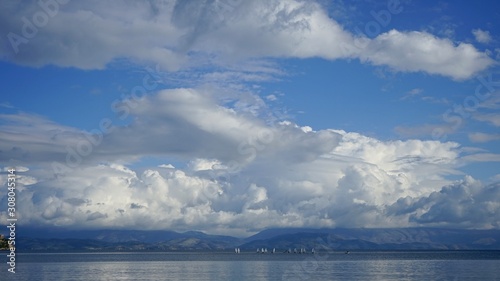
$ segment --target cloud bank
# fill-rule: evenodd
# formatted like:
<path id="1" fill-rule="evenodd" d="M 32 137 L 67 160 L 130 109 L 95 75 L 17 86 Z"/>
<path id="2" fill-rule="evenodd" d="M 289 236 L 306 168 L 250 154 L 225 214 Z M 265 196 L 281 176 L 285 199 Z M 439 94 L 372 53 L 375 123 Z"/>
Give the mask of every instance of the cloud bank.
<path id="1" fill-rule="evenodd" d="M 461 172 L 460 168 L 468 163 L 499 161 L 498 155 L 464 148 L 454 142 L 415 140 L 382 140 L 356 133 L 335 129 L 316 130 L 306 125 L 299 125 L 278 115 L 267 103 L 278 98 L 269 94 L 266 99 L 237 87 L 205 88 L 195 86 L 166 90 L 111 104 L 120 124 L 105 118 L 90 132 L 56 123 L 44 117 L 23 112 L 0 115 L 0 162 L 17 167 L 19 173 L 17 195 L 19 224 L 89 228 L 201 230 L 213 233 L 244 235 L 269 227 L 380 227 L 435 226 L 477 228 L 498 228 L 500 189 L 497 183 L 482 183 Z M 495 64 L 488 54 L 465 42 L 456 42 L 422 31 L 391 30 L 374 34 L 353 33 L 342 26 L 318 2 L 297 0 L 143 1 L 80 1 L 49 0 L 29 3 L 5 2 L 0 10 L 0 59 L 33 68 L 51 65 L 84 69 L 104 69 L 120 63 L 155 64 L 177 76 L 197 74 L 200 82 L 243 82 L 268 80 L 283 74 L 277 61 L 282 58 L 353 60 L 402 72 L 421 72 L 461 80 L 469 78 Z M 499 127 L 496 96 L 479 105 L 471 119 Z M 497 135 L 471 131 L 469 138 L 477 143 L 499 139 Z M 482 44 L 490 42 L 489 34 L 481 30 L 474 30 L 475 39 Z M 1 189 L 0 204 L 7 206 L 7 190 Z M 395 18 L 405 7 L 393 7 L 389 12 Z M 5 167 L 0 174 L 0 183 L 5 186 L 7 177 Z M 6 210 L 0 210 L 0 219 L 7 219 Z M 420 130 L 431 131 L 434 127 L 430 125 Z"/>
<path id="2" fill-rule="evenodd" d="M 89 150 L 84 149 L 96 135 L 52 122 L 40 116 L 27 114 L 1 115 L 0 161 L 27 167 L 20 175 L 17 199 L 20 219 L 24 224 L 88 228 L 125 228 L 190 230 L 195 229 L 215 233 L 244 235 L 269 227 L 389 227 L 438 225 L 452 227 L 489 228 L 498 226 L 500 205 L 496 204 L 500 190 L 497 185 L 487 185 L 462 174 L 458 169 L 468 156 L 457 143 L 419 140 L 385 141 L 355 133 L 329 129 L 319 131 L 287 121 L 269 121 L 259 115 L 265 108 L 256 96 L 252 112 L 246 107 L 230 106 L 215 97 L 212 92 L 205 89 L 181 88 L 161 91 L 141 98 L 129 112 L 132 119 L 131 124 L 111 126 L 100 142 Z M 178 160 L 179 164 L 148 165 L 146 157 Z M 83 152 L 80 163 L 69 157 L 69 151 Z M 464 180 L 450 181 L 449 175 L 464 176 Z M 0 194 L 2 204 L 6 204 L 7 194 L 3 189 Z M 3 172 L 0 181 L 5 184 L 7 176 Z M 134 168 L 134 163 L 142 163 L 143 168 Z M 7 215 L 3 210 L 0 216 L 4 220 Z"/>
<path id="3" fill-rule="evenodd" d="M 63 67 L 75 67 L 83 69 L 102 69 L 113 63 L 124 59 L 138 64 L 159 63 L 164 69 L 175 71 L 207 64 L 229 67 L 245 61 L 263 58 L 311 58 L 318 57 L 330 60 L 343 59 L 358 59 L 364 63 L 385 66 L 399 72 L 421 72 L 446 76 L 457 80 L 469 78 L 492 65 L 494 61 L 485 53 L 478 50 L 469 43 L 455 43 L 425 32 L 392 30 L 378 34 L 372 38 L 364 34 L 355 34 L 344 29 L 336 20 L 329 17 L 322 6 L 312 1 L 261 0 L 257 1 L 224 0 L 218 1 L 95 1 L 71 1 L 53 0 L 49 6 L 33 3 L 29 5 L 19 2 L 4 3 L 0 13 L 0 33 L 5 34 L 0 50 L 0 57 L 18 64 L 36 67 L 52 64 Z M 405 8 L 397 5 L 383 12 L 394 17 Z M 486 42 L 485 32 L 478 30 L 474 33 L 479 42 Z M 390 17 L 383 22 L 384 26 L 390 25 Z"/>

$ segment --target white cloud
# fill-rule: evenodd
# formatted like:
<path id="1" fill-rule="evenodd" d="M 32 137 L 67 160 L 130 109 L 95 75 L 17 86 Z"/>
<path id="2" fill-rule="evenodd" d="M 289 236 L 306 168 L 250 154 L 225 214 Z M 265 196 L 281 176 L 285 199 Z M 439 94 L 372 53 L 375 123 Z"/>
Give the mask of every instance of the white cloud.
<path id="1" fill-rule="evenodd" d="M 500 114 L 496 113 L 477 113 L 473 115 L 473 117 L 474 119 L 479 121 L 491 123 L 493 125 L 497 127 L 500 127 Z"/>
<path id="2" fill-rule="evenodd" d="M 17 198 L 22 222 L 45 225 L 185 230 L 196 229 L 217 233 L 242 234 L 268 227 L 286 226 L 334 227 L 365 227 L 438 225 L 477 227 L 498 227 L 498 185 L 485 185 L 468 177 L 458 183 L 451 183 L 447 176 L 460 174 L 459 166 L 472 162 L 498 161 L 499 155 L 473 151 L 467 156 L 457 143 L 419 140 L 385 141 L 342 130 L 319 130 L 285 121 L 265 101 L 276 101 L 275 94 L 262 99 L 256 94 L 240 91 L 237 86 L 226 89 L 204 87 L 171 89 L 112 105 L 119 117 L 130 117 L 127 126 L 110 125 L 113 129 L 97 131 L 104 137 L 59 124 L 40 116 L 25 113 L 0 115 L 0 162 L 16 165 L 21 173 Z M 330 60 L 359 58 L 360 62 L 387 66 L 397 71 L 436 74 L 465 80 L 493 63 L 489 57 L 469 44 L 452 42 L 425 32 L 391 30 L 372 39 L 357 37 L 346 30 L 317 3 L 304 1 L 238 1 L 239 5 L 219 6 L 219 1 L 180 1 L 114 1 L 71 1 L 26 43 L 19 45 L 19 53 L 14 54 L 8 40 L 0 49 L 1 58 L 20 64 L 37 67 L 50 64 L 87 69 L 101 69 L 122 59 L 140 64 L 155 63 L 175 73 L 174 80 L 197 75 L 202 83 L 270 80 L 285 73 L 268 58 L 306 58 L 319 57 Z M 12 2 L 0 9 L 0 31 L 22 33 L 22 18 L 41 10 L 36 4 L 27 6 Z M 133 164 L 151 156 L 177 160 L 184 165 L 163 164 L 155 167 L 133 169 Z M 426 125 L 416 128 L 397 128 L 400 133 L 409 135 L 432 131 L 441 125 Z M 497 124 L 496 115 L 477 112 L 472 118 Z M 184 72 L 186 68 L 202 68 L 215 65 L 214 72 Z M 490 98 L 477 109 L 497 108 L 496 98 Z M 494 136 L 476 133 L 469 136 L 474 141 L 490 140 Z M 407 94 L 414 97 L 423 91 L 416 87 Z M 6 189 L 1 189 L 0 202 L 6 201 Z M 7 179 L 3 170 L 0 181 L 4 186 Z M 474 211 L 471 197 L 479 203 Z M 54 163 L 59 163 L 63 169 L 54 170 Z M 5 210 L 0 210 L 0 218 L 6 219 Z M 454 129 L 447 125 L 445 132 L 451 133 Z"/>
<path id="3" fill-rule="evenodd" d="M 478 110 L 492 111 L 494 112 L 498 111 L 499 108 L 500 110 L 500 91 L 497 90 L 497 87 L 500 86 L 500 81 L 496 81 L 493 79 L 493 75 L 488 75 L 490 76 L 483 77 L 484 81 L 485 81 L 483 86 L 487 87 L 487 88 L 489 92 L 486 92 L 483 96 L 482 101 L 477 105 Z"/>
<path id="4" fill-rule="evenodd" d="M 50 161 L 65 161 L 66 148 L 81 139 L 81 131 L 56 124 L 39 116 L 23 114 L 1 116 L 10 122 L 0 129 L 16 137 L 16 146 L 26 154 L 24 158 L 13 155 L 7 143 L 14 143 L 3 133 L 0 160 L 7 163 L 11 157 L 31 168 L 23 173 L 26 179 L 18 190 L 19 212 L 24 223 L 68 226 L 188 230 L 197 229 L 215 233 L 228 233 L 241 235 L 268 227 L 290 226 L 329 227 L 366 227 L 427 225 L 436 223 L 424 214 L 430 210 L 433 196 L 452 183 L 447 176 L 461 174 L 457 169 L 464 163 L 478 161 L 491 161 L 499 156 L 471 151 L 464 157 L 458 143 L 420 140 L 394 141 L 383 141 L 356 133 L 337 130 L 315 130 L 307 126 L 299 126 L 291 122 L 267 123 L 245 109 L 252 105 L 252 99 L 246 99 L 247 105 L 237 109 L 226 104 L 236 105 L 238 101 L 216 100 L 209 90 L 193 89 L 171 89 L 141 98 L 129 111 L 133 121 L 126 126 L 116 126 L 76 168 L 55 175 Z M 179 168 L 167 164 L 143 169 L 132 169 L 130 163 L 150 156 L 181 159 L 186 163 Z M 486 227 L 485 218 L 479 218 L 476 225 L 467 222 L 469 226 Z M 448 224 L 454 225 L 462 223 L 453 215 Z M 7 199 L 3 189 L 0 193 L 0 202 Z M 485 203 L 479 208 L 497 208 Z M 254 103 L 262 107 L 261 101 L 254 99 Z M 0 211 L 0 218 L 6 217 L 5 211 Z M 442 214 L 441 224 L 447 223 Z M 447 205 L 457 202 L 442 201 Z M 6 177 L 0 177 L 5 184 Z"/>
<path id="5" fill-rule="evenodd" d="M 53 122 L 41 116 L 33 115 L 25 113 L 14 115 L 2 114 L 0 118 L 5 124 L 1 126 L 0 139 L 0 154 L 3 161 L 12 161 L 11 164 L 24 163 L 30 163 L 58 159 L 63 159 L 67 153 L 66 146 L 84 138 L 85 134 L 78 129 L 60 125 Z"/>
<path id="6" fill-rule="evenodd" d="M 182 56 L 176 54 L 170 49 L 162 47 L 170 44 L 171 40 L 177 40 L 181 34 L 169 23 L 169 18 L 154 13 L 155 7 L 151 2 L 137 2 L 132 5 L 124 1 L 113 3 L 106 3 L 98 1 L 90 1 L 85 3 L 75 2 L 59 6 L 58 12 L 50 18 L 45 26 L 35 27 L 37 31 L 30 37 L 22 30 L 25 23 L 20 20 L 24 15 L 33 24 L 33 15 L 44 10 L 33 2 L 30 6 L 19 3 L 9 5 L 6 9 L 2 9 L 3 26 L 5 34 L 11 32 L 24 37 L 29 41 L 13 47 L 9 40 L 2 51 L 4 57 L 9 56 L 11 60 L 21 64 L 38 67 L 49 64 L 53 64 L 64 67 L 76 67 L 84 69 L 101 69 L 114 60 L 126 57 L 139 63 L 156 61 L 166 68 L 173 70 L 178 68 L 183 60 Z M 164 13 L 171 5 L 164 5 L 156 7 L 159 13 Z M 18 47 L 18 53 L 12 53 Z"/>
<path id="7" fill-rule="evenodd" d="M 259 105 L 251 106 L 242 105 L 253 100 L 245 100 L 243 95 L 240 100 L 234 103 L 238 110 L 239 114 L 233 109 L 224 107 L 217 104 L 215 99 L 207 91 L 203 92 L 193 89 L 174 89 L 162 91 L 155 95 L 146 97 L 139 101 L 133 107 L 128 107 L 126 103 L 117 106 L 118 113 L 128 111 L 135 117 L 133 123 L 126 127 L 116 128 L 104 141 L 99 149 L 113 155 L 120 155 L 124 157 L 135 157 L 135 155 L 152 154 L 160 153 L 160 155 L 170 154 L 186 159 L 198 158 L 217 159 L 224 161 L 245 158 L 237 153 L 240 145 L 253 140 L 260 134 L 266 134 L 269 130 L 262 121 L 253 116 L 259 112 Z"/>
<path id="8" fill-rule="evenodd" d="M 459 173 L 454 169 L 457 160 L 460 156 L 459 145 L 453 142 L 425 141 L 416 140 L 400 141 L 392 141 L 384 142 L 354 133 L 348 133 L 341 131 L 336 131 L 344 135 L 341 143 L 333 152 L 346 158 L 356 158 L 372 165 L 376 165 L 377 168 L 391 176 L 394 180 L 400 184 L 399 189 L 393 191 L 400 196 L 406 194 L 417 194 L 422 195 L 448 182 L 442 176 Z M 379 191 L 384 194 L 384 189 Z"/>
<path id="9" fill-rule="evenodd" d="M 333 227 L 364 227 L 433 225 L 437 219 L 430 220 L 426 213 L 441 209 L 455 208 L 461 201 L 447 200 L 443 203 L 434 199 L 442 188 L 437 186 L 427 191 L 416 189 L 412 192 L 406 192 L 414 185 L 405 175 L 389 173 L 375 166 L 358 163 L 341 164 L 331 160 L 318 160 L 305 165 L 290 165 L 288 172 L 280 168 L 269 171 L 269 165 L 258 171 L 252 170 L 255 166 L 242 171 L 227 183 L 216 181 L 196 172 L 173 169 L 149 169 L 141 173 L 120 165 L 103 165 L 83 167 L 72 173 L 53 178 L 40 179 L 37 183 L 18 190 L 19 213 L 23 223 L 72 227 L 126 228 L 187 230 L 193 228 L 215 233 L 247 234 L 252 231 L 268 227 L 286 226 Z M 442 225 L 455 225 L 465 223 L 467 227 L 488 227 L 487 223 L 492 223 L 491 216 L 479 217 L 475 224 L 472 213 L 467 220 L 458 221 L 453 213 L 449 219 L 443 213 L 438 222 Z M 498 207 L 487 202 L 477 206 L 475 213 L 481 215 L 491 210 L 498 213 Z M 492 188 L 481 191 L 483 187 L 475 185 L 476 192 L 483 193 Z M 4 217 L 6 212 L 0 212 L 0 217 Z M 496 202 L 493 197 L 488 197 L 492 202 Z M 466 204 L 463 208 L 474 208 Z M 6 199 L 4 191 L 0 196 Z"/>
<path id="10" fill-rule="evenodd" d="M 162 164 L 158 166 L 159 168 L 174 169 L 176 168 L 171 164 Z"/>
<path id="11" fill-rule="evenodd" d="M 409 216 L 410 221 L 420 224 L 425 224 L 435 226 L 448 226 L 472 228 L 498 228 L 500 219 L 500 184 L 485 185 L 478 181 L 470 177 L 465 177 L 465 179 L 444 187 L 439 191 L 434 192 L 428 196 L 417 198 L 406 197 L 399 200 L 393 205 L 388 208 L 391 213 L 403 216 Z"/>
<path id="12" fill-rule="evenodd" d="M 20 171 L 21 173 L 29 171 L 29 168 L 27 167 L 20 166 L 16 166 L 15 169 L 15 171 L 19 173 Z M 0 171 L 7 172 L 8 172 L 8 171 L 13 169 L 13 167 L 5 167 Z"/>
<path id="13" fill-rule="evenodd" d="M 489 31 L 485 31 L 480 29 L 476 29 L 472 30 L 472 32 L 475 37 L 476 41 L 480 43 L 484 43 L 486 44 L 492 41 L 491 35 L 490 35 Z"/>
<path id="14" fill-rule="evenodd" d="M 500 181 L 500 174 L 498 174 L 496 175 L 492 177 L 491 177 L 490 181 L 495 182 L 496 182 Z"/>
<path id="15" fill-rule="evenodd" d="M 462 159 L 463 161 L 474 162 L 500 162 L 500 154 L 486 153 L 476 153 L 476 154 L 464 156 Z"/>
<path id="16" fill-rule="evenodd" d="M 279 98 L 275 97 L 277 96 L 272 94 L 267 96 L 266 95 L 266 99 L 270 101 L 275 101 Z"/>
<path id="17" fill-rule="evenodd" d="M 336 21 L 328 17 L 327 13 L 318 3 L 302 1 L 261 0 L 232 2 L 228 5 L 222 5 L 216 1 L 208 1 L 201 5 L 195 1 L 136 2 L 132 6 L 128 1 L 105 2 L 100 1 L 72 2 L 60 8 L 58 13 L 25 42 L 12 47 L 7 37 L 3 37 L 4 43 L 0 53 L 3 58 L 20 64 L 38 67 L 49 64 L 86 69 L 101 69 L 114 62 L 124 58 L 136 63 L 158 63 L 165 69 L 175 71 L 188 67 L 213 65 L 231 68 L 247 60 L 276 57 L 307 58 L 319 57 L 330 60 L 358 58 L 363 62 L 388 66 L 396 71 L 409 72 L 422 72 L 447 76 L 456 79 L 467 79 L 491 65 L 493 60 L 470 44 L 462 43 L 456 45 L 448 39 L 442 39 L 425 32 L 405 32 L 394 30 L 381 34 L 372 39 L 358 37 L 347 31 Z M 23 24 L 19 19 L 26 15 L 28 19 L 40 8 L 34 4 L 9 4 L 1 12 L 1 30 L 6 34 L 13 32 L 21 36 Z M 207 79 L 236 77 L 247 81 L 273 78 L 263 73 L 221 71 L 208 74 Z M 12 51 L 18 47 L 18 54 Z"/>
<path id="18" fill-rule="evenodd" d="M 477 132 L 475 133 L 470 133 L 468 136 L 469 138 L 472 142 L 481 143 L 493 141 L 500 140 L 500 134 L 489 134 Z"/>
<path id="19" fill-rule="evenodd" d="M 401 32 L 396 30 L 392 30 L 378 36 L 368 44 L 367 48 L 359 55 L 360 59 L 368 61 L 376 65 L 387 65 L 398 71 L 418 72 L 421 71 L 433 74 L 438 74 L 447 76 L 457 79 L 465 79 L 470 77 L 475 73 L 482 70 L 493 63 L 492 59 L 485 54 L 478 51 L 471 44 L 463 43 L 456 45 L 448 39 L 441 39 L 425 32 Z"/>
<path id="20" fill-rule="evenodd" d="M 423 91 L 423 89 L 419 88 L 414 88 L 406 93 L 402 98 L 401 96 L 401 100 L 404 100 L 413 98 L 413 97 L 421 95 Z"/>

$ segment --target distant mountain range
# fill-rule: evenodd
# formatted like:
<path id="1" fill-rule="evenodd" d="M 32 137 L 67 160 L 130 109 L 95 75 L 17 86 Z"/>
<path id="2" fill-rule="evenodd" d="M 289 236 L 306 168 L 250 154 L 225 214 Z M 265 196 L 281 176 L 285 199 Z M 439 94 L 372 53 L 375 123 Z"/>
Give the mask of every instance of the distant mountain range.
<path id="1" fill-rule="evenodd" d="M 213 235 L 209 235 L 202 232 L 192 231 L 182 233 L 171 231 L 151 231 L 129 230 L 60 230 L 56 231 L 52 230 L 27 228 L 22 230 L 16 243 L 17 249 L 23 251 L 136 251 L 192 251 L 215 250 L 220 251 L 230 249 L 241 242 L 241 239 L 229 236 Z"/>
<path id="2" fill-rule="evenodd" d="M 474 249 L 491 250 L 500 250 L 500 230 L 468 230 L 425 228 L 359 229 L 297 229 L 290 228 L 286 229 L 273 229 L 265 230 L 244 240 L 248 241 L 240 247 L 243 248 L 271 247 L 290 248 L 301 248 L 299 247 L 340 250 L 460 250 L 470 250 Z"/>
<path id="3" fill-rule="evenodd" d="M 500 230 L 469 230 L 426 228 L 358 229 L 316 229 L 294 228 L 267 229 L 247 238 L 238 238 L 229 236 L 211 235 L 200 232 L 192 231 L 182 233 L 171 231 L 110 230 L 55 230 L 24 228 L 17 235 L 16 244 L 18 251 L 232 251 L 236 246 L 243 251 L 254 251 L 258 248 L 275 248 L 279 251 L 304 248 L 309 250 L 314 248 L 318 251 L 373 250 L 500 250 Z"/>

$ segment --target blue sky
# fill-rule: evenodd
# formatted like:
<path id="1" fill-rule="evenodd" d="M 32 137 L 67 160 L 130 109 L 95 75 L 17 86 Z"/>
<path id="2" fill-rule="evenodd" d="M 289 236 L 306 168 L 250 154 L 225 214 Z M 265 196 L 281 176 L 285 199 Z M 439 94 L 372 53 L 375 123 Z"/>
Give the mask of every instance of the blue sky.
<path id="1" fill-rule="evenodd" d="M 152 228 L 202 231 L 240 235 L 269 227 L 376 227 L 438 226 L 468 228 L 500 228 L 500 179 L 500 143 L 499 4 L 492 0 L 479 5 L 465 1 L 243 1 L 239 0 L 191 1 L 84 2 L 47 0 L 46 5 L 22 3 L 2 3 L 1 24 L 0 70 L 3 89 L 0 104 L 0 160 L 6 167 L 19 166 L 22 188 L 18 189 L 20 215 L 26 225 L 102 228 Z M 0 202 L 6 202 L 6 192 L 0 192 Z"/>

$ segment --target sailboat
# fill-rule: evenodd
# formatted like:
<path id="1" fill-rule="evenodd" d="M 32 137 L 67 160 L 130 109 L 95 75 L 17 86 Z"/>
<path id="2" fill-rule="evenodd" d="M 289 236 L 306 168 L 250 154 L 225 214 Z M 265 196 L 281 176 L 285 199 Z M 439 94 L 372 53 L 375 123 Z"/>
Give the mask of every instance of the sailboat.
<path id="1" fill-rule="evenodd" d="M 240 252 L 240 248 L 235 248 L 235 253 L 239 254 Z"/>
<path id="2" fill-rule="evenodd" d="M 276 251 L 275 247 L 274 249 L 273 247 L 272 253 L 274 254 Z"/>
<path id="3" fill-rule="evenodd" d="M 315 250 L 316 249 L 312 248 L 311 253 L 314 254 L 315 254 Z"/>

